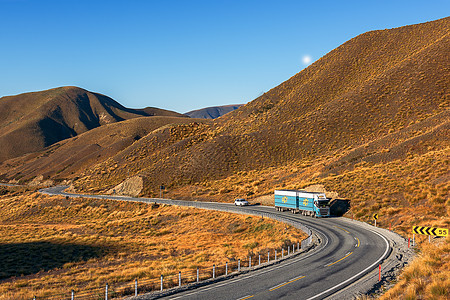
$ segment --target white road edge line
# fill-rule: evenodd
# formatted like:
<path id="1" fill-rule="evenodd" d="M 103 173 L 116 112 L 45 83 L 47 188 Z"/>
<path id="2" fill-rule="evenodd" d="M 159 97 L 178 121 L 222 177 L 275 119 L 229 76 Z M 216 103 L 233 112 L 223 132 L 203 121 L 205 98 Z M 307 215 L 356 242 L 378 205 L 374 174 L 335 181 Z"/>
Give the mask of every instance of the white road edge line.
<path id="1" fill-rule="evenodd" d="M 346 280 L 343 282 L 332 287 L 327 290 L 305 300 L 310 300 L 315 299 L 322 296 L 327 293 L 343 285 L 356 278 L 367 271 L 377 265 L 385 256 L 389 250 L 389 243 L 385 237 L 377 232 L 369 229 L 372 232 L 376 234 L 382 238 L 385 241 L 386 245 L 386 249 L 382 256 L 374 263 L 362 271 Z"/>
<path id="2" fill-rule="evenodd" d="M 242 297 L 236 300 L 238 300 L 247 299 L 251 297 L 253 297 L 253 295 L 249 295 Z"/>

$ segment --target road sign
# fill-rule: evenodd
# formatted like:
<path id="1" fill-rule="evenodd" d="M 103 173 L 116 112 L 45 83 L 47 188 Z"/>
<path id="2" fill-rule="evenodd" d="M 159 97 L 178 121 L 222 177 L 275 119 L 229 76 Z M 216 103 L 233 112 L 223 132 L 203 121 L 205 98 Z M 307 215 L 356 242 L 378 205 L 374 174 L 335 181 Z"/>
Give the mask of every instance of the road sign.
<path id="1" fill-rule="evenodd" d="M 439 236 L 447 236 L 448 234 L 448 229 L 440 228 L 427 227 L 417 226 L 413 226 L 413 233 L 418 234 L 428 235 Z"/>
<path id="2" fill-rule="evenodd" d="M 373 218 L 374 220 L 378 220 L 378 215 L 376 212 L 374 215 L 373 213 Z"/>

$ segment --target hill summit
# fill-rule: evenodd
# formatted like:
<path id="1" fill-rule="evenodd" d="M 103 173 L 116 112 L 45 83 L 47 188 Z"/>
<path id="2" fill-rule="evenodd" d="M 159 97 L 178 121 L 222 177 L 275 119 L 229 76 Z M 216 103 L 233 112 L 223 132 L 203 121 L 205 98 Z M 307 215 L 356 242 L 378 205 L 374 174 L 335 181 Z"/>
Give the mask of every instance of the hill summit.
<path id="1" fill-rule="evenodd" d="M 44 91 L 28 93 L 0 98 L 0 114 L 2 118 L 0 122 L 0 162 L 23 154 L 42 150 L 46 147 L 64 139 L 70 138 L 100 126 L 138 117 L 159 115 L 160 116 L 184 116 L 177 113 L 154 108 L 148 108 L 139 110 L 126 108 L 114 100 L 104 95 L 87 91 L 77 87 L 62 87 Z"/>

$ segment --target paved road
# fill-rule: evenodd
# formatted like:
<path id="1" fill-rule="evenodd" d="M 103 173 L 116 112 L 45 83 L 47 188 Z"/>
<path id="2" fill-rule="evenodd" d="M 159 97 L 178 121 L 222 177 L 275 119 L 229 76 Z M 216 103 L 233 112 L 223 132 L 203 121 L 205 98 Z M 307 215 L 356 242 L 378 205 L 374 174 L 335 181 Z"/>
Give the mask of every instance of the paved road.
<path id="1" fill-rule="evenodd" d="M 347 286 L 372 270 L 377 269 L 380 262 L 389 255 L 390 249 L 388 240 L 378 232 L 358 222 L 343 218 L 333 218 L 317 219 L 285 212 L 278 212 L 272 207 L 258 206 L 238 207 L 243 213 L 268 213 L 281 216 L 286 219 L 300 221 L 311 229 L 320 240 L 320 245 L 313 252 L 284 261 L 272 267 L 256 270 L 229 280 L 219 282 L 192 290 L 185 291 L 167 297 L 167 299 L 308 299 L 322 299 Z M 81 196 L 108 199 L 147 202 L 157 202 L 171 204 L 190 205 L 194 202 L 143 198 L 136 198 L 117 196 L 97 196 L 63 193 L 64 187 L 53 187 L 40 191 L 49 194 L 56 194 L 70 196 Z M 229 210 L 237 209 L 231 204 L 207 202 L 196 202 L 195 206 L 201 206 L 206 209 Z"/>

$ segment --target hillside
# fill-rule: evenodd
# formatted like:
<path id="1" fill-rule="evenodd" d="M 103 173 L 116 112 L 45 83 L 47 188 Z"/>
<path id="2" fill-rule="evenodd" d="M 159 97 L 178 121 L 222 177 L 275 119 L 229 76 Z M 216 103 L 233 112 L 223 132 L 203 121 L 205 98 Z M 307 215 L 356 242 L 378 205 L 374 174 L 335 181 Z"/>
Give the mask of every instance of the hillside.
<path id="1" fill-rule="evenodd" d="M 448 138 L 449 34 L 450 17 L 436 21 L 387 30 L 368 32 L 345 43 L 290 79 L 246 105 L 216 120 L 210 125 L 200 124 L 180 125 L 169 130 L 151 133 L 118 154 L 110 161 L 100 163 L 85 171 L 77 184 L 79 188 L 90 190 L 107 189 L 124 180 L 125 169 L 132 168 L 147 179 L 145 195 L 156 195 L 159 186 L 163 181 L 174 195 L 191 198 L 208 196 L 226 200 L 238 195 L 256 196 L 271 192 L 275 187 L 292 181 L 299 182 L 347 172 L 362 163 L 374 165 L 404 159 L 412 155 L 422 155 L 432 151 L 448 149 Z M 242 184 L 248 179 L 248 185 Z"/>
<path id="2" fill-rule="evenodd" d="M 183 124 L 195 122 L 207 122 L 207 120 L 193 119 L 185 117 L 154 116 L 152 117 L 141 117 L 104 125 L 80 134 L 75 137 L 63 140 L 48 147 L 43 151 L 24 155 L 7 161 L 0 165 L 0 177 L 7 181 L 14 178 L 24 180 L 28 180 L 38 177 L 45 179 L 61 180 L 73 178 L 79 171 L 85 169 L 99 161 L 105 160 L 131 145 L 153 131 L 163 128 L 168 128 L 177 124 Z"/>
<path id="3" fill-rule="evenodd" d="M 243 106 L 242 104 L 239 104 L 235 105 L 231 105 L 219 106 L 209 107 L 201 109 L 195 110 L 185 113 L 185 115 L 186 115 L 192 118 L 194 118 L 215 119 L 224 115 L 239 108 L 239 107 Z"/>
<path id="4" fill-rule="evenodd" d="M 182 117 L 183 115 L 177 113 L 154 108 L 149 108 L 137 110 L 126 108 L 107 96 L 91 92 L 75 87 L 62 87 L 49 90 L 4 97 L 0 98 L 0 114 L 2 118 L 0 122 L 0 162 L 27 153 L 39 151 L 57 142 L 77 135 L 103 125 L 144 116 L 175 116 Z"/>

